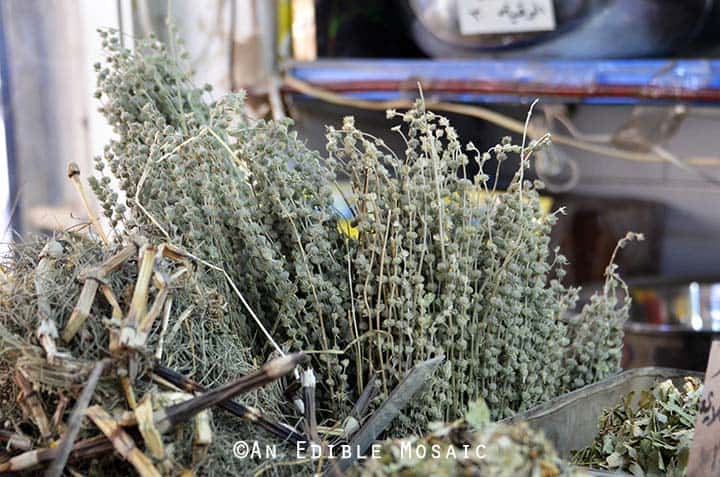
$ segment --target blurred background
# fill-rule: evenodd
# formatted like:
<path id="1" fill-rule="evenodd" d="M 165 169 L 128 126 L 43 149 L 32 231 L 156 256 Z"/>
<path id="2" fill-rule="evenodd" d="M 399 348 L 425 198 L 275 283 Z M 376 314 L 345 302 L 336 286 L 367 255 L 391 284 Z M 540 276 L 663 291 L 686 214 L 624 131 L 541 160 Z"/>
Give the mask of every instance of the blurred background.
<path id="1" fill-rule="evenodd" d="M 98 111 L 92 65 L 104 56 L 96 29 L 109 27 L 120 30 L 126 46 L 132 48 L 134 39 L 152 35 L 168 40 L 168 20 L 177 26 L 198 84 L 212 84 L 215 98 L 229 91 L 246 90 L 251 111 L 258 117 L 291 117 L 311 147 L 324 151 L 325 124 L 340 125 L 343 116 L 353 114 L 360 127 L 400 147 L 383 112 L 387 107 L 406 108 L 418 97 L 419 83 L 430 108 L 449 116 L 465 141 L 471 141 L 481 149 L 493 146 L 505 134 L 519 140 L 530 103 L 539 99 L 528 130 L 532 138 L 551 132 L 554 145 L 537 157 L 531 172 L 547 184 L 547 203 L 567 209 L 552 237 L 572 262 L 567 280 L 582 287 L 586 296 L 600 284 L 615 242 L 629 230 L 645 233 L 646 241 L 622 252 L 619 263 L 633 294 L 633 316 L 626 333 L 625 366 L 658 365 L 704 370 L 710 339 L 720 331 L 720 16 L 720 0 L 366 0 L 3 0 L 0 4 L 0 96 L 3 102 L 0 136 L 0 228 L 5 243 L 33 233 L 53 233 L 86 218 L 86 213 L 65 173 L 68 161 L 78 162 L 85 176 L 113 133 Z M 506 166 L 499 183 L 506 181 L 514 168 Z"/>

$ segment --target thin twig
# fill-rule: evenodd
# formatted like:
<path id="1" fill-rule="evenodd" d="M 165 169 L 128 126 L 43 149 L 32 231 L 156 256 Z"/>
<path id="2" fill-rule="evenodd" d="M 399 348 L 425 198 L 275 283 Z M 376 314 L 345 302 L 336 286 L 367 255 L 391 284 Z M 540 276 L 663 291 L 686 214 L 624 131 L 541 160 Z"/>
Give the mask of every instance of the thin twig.
<path id="1" fill-rule="evenodd" d="M 316 380 L 315 375 L 311 367 L 309 368 L 302 373 L 302 379 L 304 407 L 304 415 L 306 432 L 313 442 L 319 444 L 323 443 L 319 435 L 317 425 L 316 404 L 315 400 Z"/>
<path id="2" fill-rule="evenodd" d="M 76 189 L 86 210 L 96 232 L 106 246 L 110 244 L 107 236 L 99 221 L 99 220 L 89 202 L 83 186 L 80 180 L 80 169 L 76 162 L 71 162 L 68 164 L 67 173 L 68 177 L 71 181 Z"/>
<path id="3" fill-rule="evenodd" d="M 73 448 L 74 442 L 80 429 L 80 425 L 86 409 L 89 404 L 97 384 L 107 362 L 105 361 L 100 361 L 94 367 L 82 392 L 77 400 L 70 417 L 66 431 L 58 448 L 58 454 L 45 472 L 45 477 L 61 477 L 68 458 Z"/>

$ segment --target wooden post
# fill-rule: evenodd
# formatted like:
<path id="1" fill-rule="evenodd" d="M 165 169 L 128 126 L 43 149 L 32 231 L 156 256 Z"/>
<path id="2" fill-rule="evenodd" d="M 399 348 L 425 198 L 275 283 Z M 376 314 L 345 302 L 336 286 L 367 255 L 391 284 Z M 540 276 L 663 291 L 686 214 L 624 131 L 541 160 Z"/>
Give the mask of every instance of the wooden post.
<path id="1" fill-rule="evenodd" d="M 703 477 L 720 475 L 720 341 L 713 341 L 706 371 L 703 393 L 695 425 L 695 431 L 686 474 L 689 477 Z"/>

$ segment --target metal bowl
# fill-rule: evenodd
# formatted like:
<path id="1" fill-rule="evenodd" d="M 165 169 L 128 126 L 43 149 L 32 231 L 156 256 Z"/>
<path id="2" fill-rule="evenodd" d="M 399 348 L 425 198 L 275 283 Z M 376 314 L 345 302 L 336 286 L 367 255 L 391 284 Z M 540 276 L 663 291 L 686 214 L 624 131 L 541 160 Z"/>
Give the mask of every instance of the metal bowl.
<path id="1" fill-rule="evenodd" d="M 686 0 L 682 1 L 632 0 L 553 0 L 555 27 L 552 31 L 523 32 L 507 34 L 462 34 L 459 7 L 466 8 L 471 0 L 404 0 L 411 33 L 420 48 L 432 57 L 453 57 L 494 55 L 511 56 L 524 55 L 573 58 L 633 57 L 665 54 L 687 45 L 700 34 L 707 24 L 716 0 Z"/>

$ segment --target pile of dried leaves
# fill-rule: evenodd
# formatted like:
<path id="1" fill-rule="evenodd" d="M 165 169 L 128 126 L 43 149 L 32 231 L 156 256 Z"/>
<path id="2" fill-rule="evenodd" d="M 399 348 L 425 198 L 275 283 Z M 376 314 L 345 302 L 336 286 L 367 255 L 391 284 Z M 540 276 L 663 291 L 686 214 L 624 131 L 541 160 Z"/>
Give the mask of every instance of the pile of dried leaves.
<path id="1" fill-rule="evenodd" d="M 525 423 L 505 424 L 489 422 L 490 413 L 483 400 L 479 400 L 472 404 L 466 418 L 452 423 L 436 425 L 429 434 L 418 438 L 392 440 L 383 444 L 380 458 L 367 461 L 364 466 L 353 469 L 353 474 L 361 477 L 467 475 L 498 477 L 581 477 L 587 475 L 561 459 L 550 442 L 546 440 L 542 433 L 531 429 Z"/>
<path id="2" fill-rule="evenodd" d="M 659 383 L 649 391 L 628 394 L 619 405 L 603 412 L 599 421 L 599 434 L 591 445 L 573 454 L 573 461 L 578 464 L 596 468 L 630 471 L 634 476 L 683 476 L 686 467 L 693 438 L 695 420 L 703 387 L 699 379 L 692 377 L 685 377 L 682 389 L 677 389 L 671 380 Z"/>

